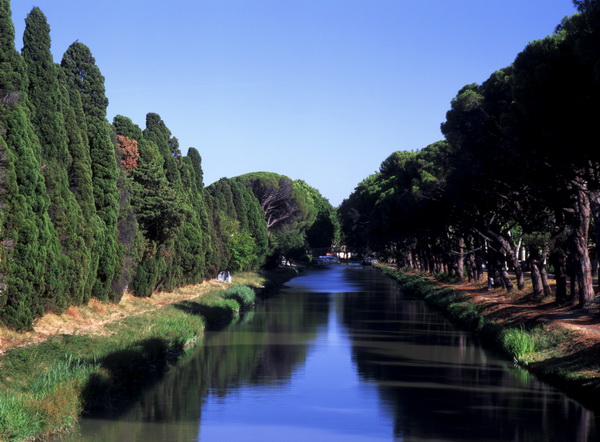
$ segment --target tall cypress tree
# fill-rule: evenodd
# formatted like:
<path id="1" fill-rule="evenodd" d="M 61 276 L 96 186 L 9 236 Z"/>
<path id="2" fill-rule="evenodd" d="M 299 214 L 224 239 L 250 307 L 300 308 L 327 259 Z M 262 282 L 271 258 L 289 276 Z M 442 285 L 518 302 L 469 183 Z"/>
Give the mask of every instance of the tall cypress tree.
<path id="1" fill-rule="evenodd" d="M 118 187 L 119 171 L 115 154 L 115 148 L 110 135 L 110 127 L 106 119 L 106 111 L 108 100 L 105 95 L 104 80 L 88 47 L 79 42 L 75 42 L 68 48 L 63 57 L 61 65 L 66 75 L 69 87 L 79 91 L 84 112 L 92 166 L 92 178 L 96 211 L 104 225 L 98 235 L 98 240 L 102 246 L 100 255 L 96 282 L 93 288 L 93 296 L 106 300 L 120 299 L 121 294 L 113 290 L 113 282 L 119 280 L 123 257 L 124 249 L 118 241 L 118 223 L 120 207 L 120 196 Z"/>
<path id="2" fill-rule="evenodd" d="M 88 298 L 86 294 L 88 275 L 85 270 L 89 267 L 91 256 L 88 248 L 89 224 L 85 221 L 80 207 L 69 187 L 68 169 L 72 161 L 63 110 L 67 110 L 64 101 L 62 88 L 59 79 L 59 69 L 53 61 L 50 49 L 50 29 L 45 17 L 39 8 L 33 8 L 27 18 L 23 41 L 24 45 L 22 54 L 26 63 L 29 82 L 28 95 L 32 112 L 32 120 L 41 145 L 41 160 L 44 164 L 43 171 L 46 183 L 52 183 L 47 187 L 50 199 L 49 212 L 61 244 L 62 253 L 59 262 L 63 276 L 61 289 L 76 303 L 82 303 Z"/>
<path id="3" fill-rule="evenodd" d="M 214 234 L 208 211 L 208 205 L 206 199 L 206 194 L 203 181 L 203 173 L 201 163 L 201 158 L 199 153 L 195 148 L 190 147 L 184 161 L 188 162 L 192 171 L 192 184 L 194 199 L 194 207 L 198 215 L 202 230 L 202 251 L 204 255 L 204 260 L 205 274 L 213 258 L 213 240 Z"/>
<path id="4" fill-rule="evenodd" d="M 1 231 L 4 250 L 1 272 L 3 276 L 0 295 L 0 318 L 4 324 L 15 328 L 24 329 L 30 328 L 34 318 L 51 309 L 60 310 L 68 304 L 61 291 L 62 275 L 58 263 L 60 259 L 60 245 L 48 213 L 49 201 L 44 178 L 40 173 L 41 165 L 38 157 L 41 147 L 30 120 L 27 95 L 27 78 L 23 60 L 14 47 L 14 29 L 11 19 L 10 4 L 8 0 L 0 0 L 0 89 L 0 93 L 3 97 L 0 115 L 0 130 L 4 134 L 0 142 L 0 155 L 4 164 L 2 182 L 5 192 L 1 192 L 3 211 Z"/>
<path id="5" fill-rule="evenodd" d="M 202 165 L 202 160 L 200 154 L 196 148 L 190 147 L 188 150 L 187 157 L 189 160 L 195 173 L 195 178 L 196 188 L 198 192 L 202 192 L 204 188 L 203 174 Z"/>
<path id="6" fill-rule="evenodd" d="M 177 167 L 176 160 L 180 155 L 178 143 L 159 115 L 155 113 L 148 113 L 146 117 L 146 127 L 143 133 L 146 140 L 154 142 L 158 148 L 164 160 L 164 167 L 167 179 L 174 184 L 180 182 L 180 175 Z"/>
<path id="7" fill-rule="evenodd" d="M 104 224 L 97 214 L 95 205 L 92 174 L 92 167 L 87 135 L 86 125 L 79 90 L 69 89 L 64 71 L 59 70 L 59 78 L 61 89 L 61 106 L 71 159 L 68 169 L 69 188 L 74 195 L 86 220 L 83 227 L 83 235 L 84 245 L 89 253 L 89 261 L 80 263 L 81 276 L 85 279 L 82 302 L 88 302 L 92 294 L 92 288 L 95 284 L 102 244 L 97 239 L 98 232 L 102 232 Z"/>

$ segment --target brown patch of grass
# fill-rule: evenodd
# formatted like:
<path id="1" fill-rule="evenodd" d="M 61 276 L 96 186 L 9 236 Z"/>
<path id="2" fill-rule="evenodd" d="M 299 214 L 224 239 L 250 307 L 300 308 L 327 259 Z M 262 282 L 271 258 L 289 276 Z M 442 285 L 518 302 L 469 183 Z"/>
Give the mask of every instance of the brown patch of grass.
<path id="1" fill-rule="evenodd" d="M 58 334 L 95 334 L 104 335 L 109 333 L 104 326 L 125 317 L 136 316 L 177 302 L 197 298 L 206 294 L 216 288 L 226 288 L 229 284 L 214 280 L 210 280 L 202 283 L 182 287 L 170 292 L 155 292 L 152 297 L 144 298 L 135 297 L 130 293 L 125 293 L 119 304 L 103 302 L 93 299 L 86 305 L 70 307 L 66 312 L 60 315 L 49 313 L 36 320 L 34 324 L 34 330 L 30 332 L 17 332 L 0 326 L 0 355 L 4 353 L 8 348 L 36 344 Z M 259 286 L 265 279 L 251 273 L 243 273 L 235 276 L 235 283 Z"/>

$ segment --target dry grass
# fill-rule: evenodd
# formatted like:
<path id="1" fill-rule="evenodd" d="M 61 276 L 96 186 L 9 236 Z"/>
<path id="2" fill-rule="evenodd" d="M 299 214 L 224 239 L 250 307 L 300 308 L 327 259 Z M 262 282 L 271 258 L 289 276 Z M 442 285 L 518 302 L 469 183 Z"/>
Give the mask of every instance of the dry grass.
<path id="1" fill-rule="evenodd" d="M 60 315 L 49 313 L 35 321 L 33 332 L 17 332 L 0 326 L 0 355 L 10 348 L 16 346 L 25 346 L 41 342 L 52 336 L 62 334 L 105 334 L 109 332 L 103 326 L 126 317 L 134 316 L 158 309 L 164 306 L 178 302 L 197 298 L 206 294 L 216 288 L 226 288 L 230 285 L 213 279 L 199 284 L 182 287 L 170 292 L 156 292 L 152 297 L 144 298 L 136 297 L 126 292 L 118 304 L 110 303 L 105 303 L 92 299 L 87 305 L 70 307 L 67 311 Z M 235 283 L 259 286 L 264 283 L 264 278 L 252 273 L 235 274 Z"/>

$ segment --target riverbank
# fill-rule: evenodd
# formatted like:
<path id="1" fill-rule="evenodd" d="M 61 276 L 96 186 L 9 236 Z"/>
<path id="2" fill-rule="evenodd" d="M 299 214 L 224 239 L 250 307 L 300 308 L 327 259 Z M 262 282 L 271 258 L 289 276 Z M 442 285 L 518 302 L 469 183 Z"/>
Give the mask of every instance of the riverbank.
<path id="1" fill-rule="evenodd" d="M 66 431 L 75 424 L 81 414 L 112 406 L 118 401 L 132 396 L 143 387 L 157 380 L 196 343 L 205 329 L 217 327 L 236 319 L 239 313 L 252 307 L 258 297 L 262 297 L 296 275 L 296 270 L 289 268 L 263 274 L 248 274 L 234 275 L 234 285 L 212 280 L 198 285 L 180 288 L 171 293 L 158 293 L 150 298 L 135 298 L 127 294 L 119 304 L 108 304 L 92 301 L 86 306 L 71 308 L 62 315 L 47 315 L 36 322 L 34 331 L 22 334 L 0 329 L 0 440 L 31 440 L 43 438 L 55 433 Z"/>
<path id="2" fill-rule="evenodd" d="M 480 283 L 452 284 L 432 279 L 423 275 L 405 273 L 385 266 L 378 266 L 387 274 L 397 280 L 405 293 L 421 297 L 430 305 L 445 312 L 457 325 L 474 333 L 484 344 L 504 353 L 518 364 L 592 409 L 600 410 L 600 323 L 597 309 L 583 311 L 570 306 L 560 306 L 551 300 L 533 302 L 527 290 L 519 294 L 508 294 L 500 289 L 489 291 Z"/>

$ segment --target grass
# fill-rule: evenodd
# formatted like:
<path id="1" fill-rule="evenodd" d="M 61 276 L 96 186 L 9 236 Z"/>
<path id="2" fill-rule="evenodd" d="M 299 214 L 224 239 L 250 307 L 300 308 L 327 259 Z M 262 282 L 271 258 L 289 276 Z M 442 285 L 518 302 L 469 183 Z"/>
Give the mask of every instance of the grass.
<path id="1" fill-rule="evenodd" d="M 238 302 L 241 309 L 247 309 L 251 307 L 255 304 L 256 300 L 256 294 L 254 290 L 249 287 L 241 285 L 235 285 L 226 290 L 222 297 L 228 299 L 232 299 Z"/>
<path id="2" fill-rule="evenodd" d="M 67 430 L 76 423 L 82 411 L 109 406 L 111 401 L 139 386 L 150 375 L 160 375 L 184 353 L 186 346 L 205 329 L 203 317 L 189 315 L 172 306 L 168 306 L 161 310 L 125 319 L 107 326 L 107 335 L 59 335 L 31 347 L 15 348 L 6 352 L 1 361 L 0 392 L 0 440 L 19 440 L 48 435 Z"/>
<path id="3" fill-rule="evenodd" d="M 225 287 L 212 285 L 207 287 L 192 286 L 180 289 L 171 294 L 159 295 L 154 300 L 142 299 L 126 299 L 123 306 L 92 302 L 89 306 L 69 309 L 63 318 L 53 316 L 42 319 L 44 331 L 25 335 L 40 342 L 34 345 L 7 348 L 0 358 L 0 440 L 28 440 L 66 431 L 75 424 L 82 412 L 108 407 L 122 396 L 129 397 L 140 391 L 144 383 L 151 382 L 161 375 L 186 352 L 206 328 L 216 327 L 235 319 L 241 311 L 251 308 L 256 301 L 255 289 L 243 285 Z M 269 283 L 268 276 L 245 274 L 235 280 L 257 287 L 263 287 Z M 83 323 L 106 322 L 103 327 L 83 328 L 70 327 L 70 321 Z M 18 343 L 23 337 L 4 329 L 0 337 Z M 52 322 L 55 330 L 69 330 L 70 333 L 58 333 L 47 337 Z M 179 297 L 180 302 L 171 302 Z"/>
<path id="4" fill-rule="evenodd" d="M 526 332 L 523 327 L 518 328 L 511 328 L 503 330 L 500 335 L 500 340 L 502 347 L 507 354 L 512 355 L 516 361 L 521 361 L 524 356 L 535 352 L 536 348 L 535 342 L 530 333 Z"/>

